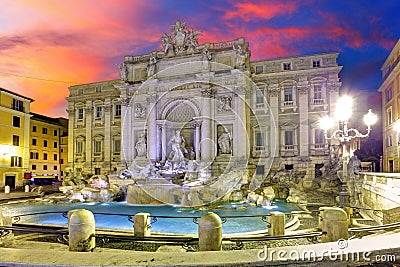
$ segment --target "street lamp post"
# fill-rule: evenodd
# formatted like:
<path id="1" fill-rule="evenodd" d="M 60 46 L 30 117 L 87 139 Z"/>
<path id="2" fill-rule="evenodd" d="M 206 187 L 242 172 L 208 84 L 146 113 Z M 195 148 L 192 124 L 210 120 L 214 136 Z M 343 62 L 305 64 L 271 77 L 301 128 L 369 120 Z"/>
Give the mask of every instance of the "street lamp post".
<path id="1" fill-rule="evenodd" d="M 320 121 L 320 126 L 324 131 L 324 135 L 326 140 L 334 139 L 339 141 L 342 146 L 342 166 L 343 176 L 341 179 L 341 189 L 339 193 L 340 204 L 341 208 L 347 206 L 349 201 L 348 196 L 349 196 L 347 188 L 348 173 L 347 167 L 349 159 L 349 153 L 347 153 L 346 147 L 353 139 L 358 138 L 363 138 L 368 137 L 371 131 L 371 126 L 377 121 L 377 117 L 370 109 L 367 114 L 364 115 L 364 122 L 367 127 L 367 132 L 364 134 L 360 133 L 357 129 L 351 128 L 348 127 L 348 122 L 352 114 L 352 98 L 348 96 L 342 96 L 337 102 L 335 113 L 335 119 L 328 116 L 323 117 Z M 335 120 L 339 122 L 339 129 L 333 131 L 333 133 L 328 137 L 328 130 L 334 126 Z"/>

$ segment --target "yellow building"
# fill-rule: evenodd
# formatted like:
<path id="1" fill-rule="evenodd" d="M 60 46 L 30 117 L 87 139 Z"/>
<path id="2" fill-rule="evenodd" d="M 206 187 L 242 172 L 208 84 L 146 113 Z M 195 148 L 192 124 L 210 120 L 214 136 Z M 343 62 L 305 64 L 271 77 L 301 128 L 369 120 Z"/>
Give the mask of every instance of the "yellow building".
<path id="1" fill-rule="evenodd" d="M 382 111 L 383 143 L 383 161 L 382 163 L 384 172 L 400 172 L 400 135 L 399 137 L 400 125 L 400 58 L 400 40 L 399 40 L 385 61 L 381 69 L 383 78 L 382 79 L 382 83 L 378 91 L 382 93 Z"/>
<path id="2" fill-rule="evenodd" d="M 32 176 L 53 176 L 56 178 L 61 178 L 64 173 L 62 168 L 63 162 L 67 158 L 64 154 L 68 152 L 65 151 L 65 144 L 62 143 L 67 133 L 66 124 L 67 126 L 67 119 L 61 118 L 53 118 L 34 113 L 32 113 L 30 131 L 30 154 L 29 158 L 30 160 L 29 169 L 32 173 Z M 62 148 L 63 152 L 60 152 Z"/>
<path id="3" fill-rule="evenodd" d="M 30 103 L 33 102 L 33 99 L 20 95 L 2 88 L 0 88 L 0 189 L 7 185 L 12 189 L 23 186 L 24 172 L 28 170 L 29 166 L 29 159 L 30 113 Z"/>

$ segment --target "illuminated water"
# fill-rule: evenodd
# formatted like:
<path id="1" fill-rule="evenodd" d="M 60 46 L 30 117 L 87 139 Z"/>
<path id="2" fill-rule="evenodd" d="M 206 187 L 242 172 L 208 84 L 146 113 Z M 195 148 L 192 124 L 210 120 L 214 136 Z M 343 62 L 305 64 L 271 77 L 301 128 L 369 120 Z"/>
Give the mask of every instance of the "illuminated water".
<path id="1" fill-rule="evenodd" d="M 96 228 L 120 229 L 133 230 L 133 225 L 128 219 L 128 215 L 133 215 L 139 212 L 146 212 L 154 216 L 198 217 L 206 213 L 211 211 L 222 217 L 229 216 L 265 215 L 272 211 L 280 211 L 286 213 L 295 210 L 300 210 L 297 206 L 283 201 L 274 202 L 268 207 L 261 207 L 247 206 L 240 204 L 236 205 L 232 204 L 211 207 L 207 209 L 193 209 L 168 206 L 134 206 L 119 202 L 101 203 L 97 202 L 79 203 L 59 203 L 55 204 L 49 203 L 33 202 L 14 204 L 9 204 L 2 207 L 4 215 L 10 216 L 31 213 L 56 211 L 61 213 L 30 216 L 22 216 L 20 223 L 30 223 L 60 225 L 67 225 L 67 218 L 62 217 L 62 212 L 77 209 L 86 209 L 96 213 L 110 213 L 114 215 L 107 215 L 95 214 Z M 157 222 L 152 224 L 152 232 L 183 233 L 189 234 L 197 232 L 198 225 L 194 223 L 192 218 L 158 218 Z M 247 217 L 245 218 L 227 218 L 227 220 L 223 225 L 223 233 L 238 233 L 265 230 L 268 224 L 259 217 Z"/>

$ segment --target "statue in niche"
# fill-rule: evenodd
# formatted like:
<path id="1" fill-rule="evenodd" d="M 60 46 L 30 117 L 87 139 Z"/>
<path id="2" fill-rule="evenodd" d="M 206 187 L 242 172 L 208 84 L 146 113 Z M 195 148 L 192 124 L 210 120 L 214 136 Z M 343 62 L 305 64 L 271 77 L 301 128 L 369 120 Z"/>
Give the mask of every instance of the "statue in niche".
<path id="1" fill-rule="evenodd" d="M 224 130 L 224 131 L 220 136 L 218 139 L 218 143 L 220 150 L 220 154 L 230 154 L 231 152 L 231 136 L 229 132 L 225 129 Z"/>
<path id="2" fill-rule="evenodd" d="M 236 61 L 235 66 L 236 68 L 240 68 L 244 67 L 246 55 L 247 53 L 242 49 L 241 45 L 238 45 L 236 48 L 234 44 L 233 47 L 233 49 L 236 53 Z"/>
<path id="3" fill-rule="evenodd" d="M 126 64 L 124 63 L 122 64 L 118 64 L 118 68 L 120 69 L 120 79 L 123 81 L 127 81 L 128 77 L 128 68 Z"/>
<path id="4" fill-rule="evenodd" d="M 150 77 L 154 75 L 155 74 L 157 59 L 153 56 L 151 56 L 149 60 L 149 63 L 147 67 L 147 76 Z"/>
<path id="5" fill-rule="evenodd" d="M 212 58 L 212 57 L 208 49 L 206 48 L 204 48 L 202 52 L 202 61 L 203 67 L 204 69 L 208 69 L 210 66 L 210 61 Z"/>
<path id="6" fill-rule="evenodd" d="M 144 133 L 142 133 L 139 138 L 135 145 L 135 148 L 137 152 L 137 157 L 146 157 L 147 155 L 147 142 L 146 137 Z"/>
<path id="7" fill-rule="evenodd" d="M 135 106 L 135 118 L 144 118 L 144 117 L 146 113 L 146 109 L 143 107 L 142 106 L 140 103 L 137 103 Z"/>
<path id="8" fill-rule="evenodd" d="M 185 139 L 181 136 L 180 131 L 181 130 L 176 130 L 175 135 L 170 139 L 169 143 L 171 143 L 171 146 L 172 150 L 168 157 L 170 161 L 171 161 L 175 164 L 179 164 L 185 161 L 185 159 L 184 154 L 187 153 L 185 146 Z"/>
<path id="9" fill-rule="evenodd" d="M 231 109 L 232 99 L 231 97 L 227 96 L 223 96 L 219 97 L 218 111 L 229 111 Z"/>

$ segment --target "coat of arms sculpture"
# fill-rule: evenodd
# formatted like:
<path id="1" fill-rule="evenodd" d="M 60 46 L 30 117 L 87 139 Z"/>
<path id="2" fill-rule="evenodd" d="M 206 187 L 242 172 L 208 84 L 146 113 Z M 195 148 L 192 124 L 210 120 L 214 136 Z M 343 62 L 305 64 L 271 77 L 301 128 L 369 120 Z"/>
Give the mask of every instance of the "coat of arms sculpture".
<path id="1" fill-rule="evenodd" d="M 177 20 L 175 24 L 171 25 L 171 32 L 168 36 L 165 32 L 161 38 L 163 49 L 164 55 L 177 55 L 185 53 L 191 53 L 196 51 L 198 46 L 198 36 L 203 32 L 194 30 L 188 27 L 185 22 L 180 22 L 182 21 Z"/>

